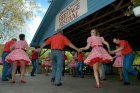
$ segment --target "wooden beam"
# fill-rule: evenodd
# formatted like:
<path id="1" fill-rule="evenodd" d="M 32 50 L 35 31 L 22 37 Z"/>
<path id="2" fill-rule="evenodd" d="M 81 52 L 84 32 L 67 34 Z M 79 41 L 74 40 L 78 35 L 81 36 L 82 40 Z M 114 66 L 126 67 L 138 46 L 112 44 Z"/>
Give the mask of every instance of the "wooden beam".
<path id="1" fill-rule="evenodd" d="M 130 35 L 130 33 L 127 35 L 121 35 L 120 37 L 126 38 L 131 36 L 131 37 L 139 34 L 140 36 L 140 33 L 131 33 Z M 115 34 L 114 32 L 112 36 L 112 34 L 108 34 L 107 38 L 108 37 L 106 40 L 108 41 L 109 40 L 110 42 L 110 38 L 112 38 Z M 86 41 L 82 42 L 83 41 L 79 42 L 79 45 L 85 45 L 86 43 Z M 135 29 L 140 29 L 139 25 L 138 27 L 135 28 L 134 26 Z M 136 32 L 135 30 L 134 32 Z M 74 43 L 75 43 L 75 42 L 74 41 Z"/>
<path id="2" fill-rule="evenodd" d="M 124 1 L 125 0 L 120 0 L 120 1 L 116 7 L 114 8 L 117 9 L 121 6 Z"/>
<path id="3" fill-rule="evenodd" d="M 100 29 L 99 30 L 99 31 L 103 31 L 107 29 L 111 28 L 116 25 L 122 25 L 120 24 L 128 22 L 134 19 L 134 18 L 135 17 L 131 18 L 125 20 L 118 23 L 113 24 L 107 27 Z"/>
<path id="4" fill-rule="evenodd" d="M 117 30 L 112 30 L 109 32 L 107 32 L 111 34 L 105 34 L 106 36 L 104 37 L 110 37 L 116 34 L 120 34 L 116 32 L 120 32 L 120 30 L 115 29 Z M 139 25 L 137 26 L 135 26 L 128 29 L 130 31 L 128 32 L 123 32 L 125 33 L 129 33 L 133 32 L 133 33 L 135 34 L 137 33 L 134 33 L 135 32 L 138 32 L 138 30 L 134 31 L 135 28 L 136 29 L 140 28 Z M 123 37 L 127 36 L 127 34 L 126 34 L 121 37 Z M 111 32 L 115 32 L 116 33 L 111 33 Z M 132 30 L 133 30 L 133 31 L 132 31 Z"/>
<path id="5" fill-rule="evenodd" d="M 95 19 L 93 19 L 86 23 L 81 25 L 74 29 L 70 31 L 68 31 L 64 34 L 67 34 L 75 30 L 80 28 L 81 27 L 86 26 L 86 25 L 96 21 L 100 19 L 113 13 L 119 10 L 128 6 L 130 4 L 128 3 L 115 10 L 109 11 L 111 12 L 106 13 L 103 15 Z"/>
<path id="6" fill-rule="evenodd" d="M 137 22 L 132 22 L 131 24 L 124 25 L 125 28 L 127 28 L 129 31 L 130 29 L 134 29 L 135 27 L 137 27 L 137 26 L 129 27 L 136 24 L 140 24 L 140 21 Z M 107 33 L 110 33 L 112 30 L 108 30 L 109 31 L 102 34 L 107 34 Z M 119 29 L 113 30 L 113 31 L 117 31 Z M 140 26 L 138 25 L 138 26 Z M 122 30 L 123 31 L 123 30 Z M 126 32 L 127 32 L 127 31 Z"/>
<path id="7" fill-rule="evenodd" d="M 92 27 L 85 29 L 87 31 L 87 30 L 97 27 L 107 23 L 116 20 L 124 16 L 123 15 L 121 15 L 104 22 L 103 22 Z M 78 39 L 82 38 L 88 35 L 88 34 L 85 34 L 83 36 L 79 37 Z M 71 38 L 73 38 L 72 36 Z M 74 36 L 75 37 L 75 36 Z M 73 40 L 73 39 L 72 40 Z"/>
<path id="8" fill-rule="evenodd" d="M 93 16 L 92 18 L 95 19 L 99 13 L 97 11 Z"/>
<path id="9" fill-rule="evenodd" d="M 114 36 L 111 34 L 115 34 L 117 33 L 112 33 L 110 32 L 115 32 L 120 30 L 115 29 L 117 30 L 112 30 L 106 33 L 110 33 L 110 34 L 106 34 L 105 38 L 106 37 L 107 37 Z M 135 26 L 128 29 L 129 31 L 135 29 L 136 28 L 140 28 L 139 25 L 137 26 Z M 75 43 L 79 42 L 80 41 L 81 41 L 80 37 L 81 38 L 80 36 L 79 39 L 78 37 Z M 134 24 L 133 25 L 137 23 L 131 23 L 133 24 L 129 24 L 125 26 L 128 28 L 128 26 L 132 26 L 130 25 Z M 90 34 L 85 34 L 88 35 Z M 125 36 L 127 36 L 126 34 Z M 83 37 L 83 36 L 82 35 L 82 37 Z M 111 38 L 112 38 L 113 37 L 111 37 Z M 73 41 L 73 40 L 72 39 L 72 41 Z"/>

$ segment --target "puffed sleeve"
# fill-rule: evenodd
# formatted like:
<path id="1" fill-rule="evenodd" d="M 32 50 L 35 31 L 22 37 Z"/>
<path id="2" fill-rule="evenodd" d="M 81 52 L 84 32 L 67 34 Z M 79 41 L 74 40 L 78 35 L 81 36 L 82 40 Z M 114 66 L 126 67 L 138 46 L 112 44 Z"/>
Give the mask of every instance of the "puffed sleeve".
<path id="1" fill-rule="evenodd" d="M 25 43 L 25 48 L 28 47 L 28 44 L 26 40 L 25 39 L 24 45 Z"/>
<path id="2" fill-rule="evenodd" d="M 104 41 L 104 37 L 101 37 L 101 41 L 103 42 Z"/>
<path id="3" fill-rule="evenodd" d="M 88 37 L 87 42 L 87 43 L 91 45 L 92 41 L 91 37 Z"/>

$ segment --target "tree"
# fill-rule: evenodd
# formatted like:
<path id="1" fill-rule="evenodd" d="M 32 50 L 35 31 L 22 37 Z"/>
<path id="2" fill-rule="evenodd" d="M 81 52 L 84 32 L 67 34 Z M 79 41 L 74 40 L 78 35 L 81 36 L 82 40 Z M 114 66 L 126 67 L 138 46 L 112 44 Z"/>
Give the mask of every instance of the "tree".
<path id="1" fill-rule="evenodd" d="M 36 0 L 0 0 L 0 43 L 3 43 L 4 41 L 14 37 L 18 37 L 19 33 L 23 32 L 27 29 L 24 28 L 28 25 L 25 24 L 27 20 L 28 20 L 34 17 L 36 12 L 38 11 L 39 7 L 36 2 Z"/>
<path id="2" fill-rule="evenodd" d="M 48 0 L 48 3 L 51 3 L 52 1 L 53 0 Z"/>

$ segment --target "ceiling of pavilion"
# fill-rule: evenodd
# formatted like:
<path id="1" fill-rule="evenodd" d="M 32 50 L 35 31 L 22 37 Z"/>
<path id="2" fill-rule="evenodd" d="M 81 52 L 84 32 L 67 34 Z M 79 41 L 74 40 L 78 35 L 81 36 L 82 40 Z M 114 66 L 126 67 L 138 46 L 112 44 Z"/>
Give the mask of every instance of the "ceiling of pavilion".
<path id="1" fill-rule="evenodd" d="M 82 20 L 81 20 L 76 23 L 65 29 L 64 30 L 64 35 L 65 35 L 69 38 L 72 43 L 78 47 L 82 47 L 86 45 L 86 40 L 90 35 L 90 30 L 94 28 L 97 28 L 102 36 L 110 43 L 112 44 L 112 38 L 115 36 L 119 36 L 123 39 L 127 39 L 135 49 L 140 49 L 140 43 L 139 39 L 140 35 L 140 18 L 136 17 L 133 15 L 128 15 L 126 11 L 127 11 L 129 6 L 133 3 L 130 2 L 130 0 L 117 0 L 117 1 L 111 4 L 96 12 L 87 17 Z"/>

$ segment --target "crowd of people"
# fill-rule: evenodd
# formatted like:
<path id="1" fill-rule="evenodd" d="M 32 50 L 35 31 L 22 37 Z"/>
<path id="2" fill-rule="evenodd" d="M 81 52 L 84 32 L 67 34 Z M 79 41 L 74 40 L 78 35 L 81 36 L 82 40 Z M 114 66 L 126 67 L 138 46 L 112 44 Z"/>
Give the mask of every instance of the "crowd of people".
<path id="1" fill-rule="evenodd" d="M 37 67 L 37 63 L 41 50 L 46 46 L 50 45 L 51 51 L 47 56 L 44 64 L 42 65 L 45 67 L 46 71 L 46 77 L 48 74 L 48 69 L 52 66 L 51 82 L 53 82 L 55 86 L 61 86 L 62 84 L 62 76 L 64 76 L 65 62 L 66 59 L 63 51 L 65 46 L 68 46 L 75 50 L 75 51 L 71 52 L 72 56 L 71 64 L 67 65 L 71 68 L 73 76 L 78 77 L 84 78 L 83 67 L 84 69 L 84 64 L 85 64 L 93 68 L 95 80 L 96 82 L 96 88 L 101 88 L 102 86 L 102 82 L 105 78 L 105 73 L 104 64 L 111 62 L 115 59 L 113 66 L 114 67 L 118 68 L 120 81 L 124 81 L 123 85 L 130 85 L 130 82 L 128 74 L 130 73 L 137 76 L 138 80 L 140 80 L 140 72 L 132 68 L 132 64 L 134 57 L 134 53 L 131 47 L 128 42 L 129 41 L 123 40 L 117 37 L 114 37 L 112 41 L 116 44 L 116 49 L 111 51 L 109 43 L 102 37 L 100 35 L 96 28 L 91 30 L 91 34 L 92 35 L 87 38 L 87 44 L 85 47 L 79 48 L 73 45 L 67 37 L 63 35 L 63 33 L 62 29 L 58 29 L 56 34 L 47 39 L 39 48 L 39 46 L 35 46 L 35 48 L 33 48 L 29 47 L 25 39 L 25 35 L 20 33 L 19 37 L 19 41 L 18 41 L 14 38 L 11 40 L 5 43 L 2 55 L 2 59 L 3 63 L 2 62 L 3 67 L 2 72 L 2 81 L 8 81 L 9 77 L 11 77 L 11 83 L 16 83 L 15 76 L 16 70 L 19 65 L 20 67 L 20 78 L 19 82 L 22 83 L 26 83 L 25 79 L 24 81 L 25 68 L 31 61 L 32 63 L 33 68 L 31 72 L 31 76 L 35 76 L 35 74 Z M 85 57 L 83 52 L 88 49 L 92 48 L 91 51 L 87 57 Z M 27 55 L 26 50 L 31 50 L 32 52 L 31 58 Z M 102 46 L 106 44 L 107 50 Z M 110 55 L 115 54 L 115 57 Z M 76 55 L 76 50 L 78 54 L 79 55 Z M 51 64 L 50 65 L 50 60 L 52 60 Z"/>

